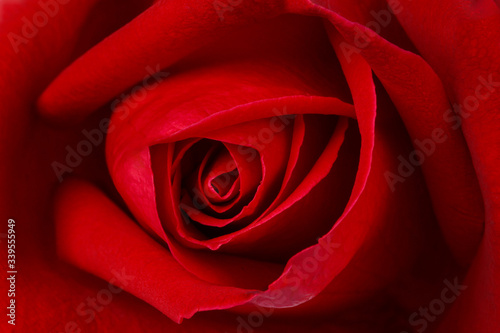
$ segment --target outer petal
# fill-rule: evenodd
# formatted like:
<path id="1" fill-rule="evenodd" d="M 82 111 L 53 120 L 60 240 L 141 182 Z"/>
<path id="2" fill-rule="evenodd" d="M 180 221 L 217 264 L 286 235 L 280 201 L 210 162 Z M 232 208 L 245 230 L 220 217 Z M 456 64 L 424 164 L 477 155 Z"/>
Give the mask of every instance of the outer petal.
<path id="1" fill-rule="evenodd" d="M 446 118 L 451 108 L 442 84 L 437 76 L 426 62 L 420 57 L 388 42 L 362 25 L 376 22 L 374 14 L 383 9 L 388 13 L 386 4 L 371 7 L 371 16 L 359 14 L 349 15 L 354 22 L 349 21 L 332 11 L 322 11 L 347 41 L 337 40 L 338 45 L 342 48 L 342 55 L 350 62 L 351 47 L 356 49 L 355 53 L 360 53 L 368 62 L 389 93 L 399 112 L 411 136 L 416 151 L 422 151 L 424 158 L 421 164 L 440 224 L 447 241 L 458 261 L 465 265 L 470 262 L 477 248 L 482 234 L 484 217 L 481 196 L 476 177 L 462 133 Z M 328 8 L 336 8 L 342 14 L 350 12 L 351 6 L 335 1 L 314 1 Z M 389 183 L 390 187 L 396 191 L 398 183 Z M 385 171 L 394 174 L 400 173 L 399 169 Z M 409 178 L 404 175 L 401 183 Z M 412 156 L 400 156 L 407 160 Z M 397 28 L 392 25 L 385 29 Z M 397 10 L 404 12 L 404 7 Z"/>
<path id="2" fill-rule="evenodd" d="M 221 21 L 217 14 L 213 1 L 190 0 L 181 2 L 173 1 L 157 1 L 151 8 L 87 53 L 70 67 L 66 69 L 41 97 L 39 104 L 41 112 L 47 116 L 60 117 L 73 120 L 84 117 L 122 91 L 128 88 L 144 77 L 144 68 L 158 64 L 159 68 L 170 66 L 201 46 L 205 45 L 234 29 L 258 20 L 266 19 L 283 13 L 283 1 L 263 2 L 265 1 L 243 3 L 233 15 L 227 15 L 227 20 Z"/>
<path id="3" fill-rule="evenodd" d="M 61 189 L 56 202 L 56 222 L 58 226 L 58 250 L 61 256 L 74 264 L 107 280 L 115 279 L 117 286 L 123 288 L 148 302 L 178 323 L 184 318 L 189 318 L 198 311 L 228 308 L 245 303 L 253 296 L 254 292 L 227 287 L 214 286 L 199 280 L 185 271 L 176 261 L 169 252 L 158 244 L 145 233 L 101 192 L 97 188 L 82 182 L 68 182 Z M 101 219 L 105 219 L 105 224 L 101 223 Z"/>
<path id="4" fill-rule="evenodd" d="M 499 116 L 500 95 L 498 91 L 500 76 L 499 62 L 500 52 L 498 43 L 492 41 L 497 40 L 500 32 L 500 11 L 493 1 L 485 0 L 476 2 L 458 1 L 444 1 L 437 4 L 426 0 L 417 5 L 409 1 L 401 1 L 405 9 L 398 16 L 403 26 L 423 55 L 448 87 L 448 95 L 453 102 L 462 106 L 462 113 L 453 122 L 463 122 L 462 129 L 468 145 L 479 181 L 484 203 L 486 221 L 484 235 L 478 252 L 463 284 L 469 287 L 460 298 L 442 328 L 442 332 L 497 331 L 500 327 L 500 323 L 490 318 L 498 318 L 500 314 L 499 300 L 500 292 L 497 281 L 500 277 L 499 255 L 500 251 L 500 208 L 498 161 L 500 161 Z M 424 37 L 422 27 L 436 32 Z M 478 101 L 477 107 L 472 104 L 466 110 L 464 104 Z M 472 312 L 469 309 L 480 309 L 482 311 Z"/>

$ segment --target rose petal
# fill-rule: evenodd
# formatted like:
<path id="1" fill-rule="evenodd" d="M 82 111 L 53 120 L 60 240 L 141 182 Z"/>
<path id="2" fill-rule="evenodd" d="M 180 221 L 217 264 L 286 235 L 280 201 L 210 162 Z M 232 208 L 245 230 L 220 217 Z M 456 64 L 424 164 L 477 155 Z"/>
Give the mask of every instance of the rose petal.
<path id="1" fill-rule="evenodd" d="M 441 332 L 495 331 L 500 327 L 498 321 L 491 320 L 499 315 L 498 302 L 500 291 L 496 282 L 500 275 L 498 260 L 499 228 L 498 175 L 497 166 L 500 159 L 498 143 L 498 109 L 499 103 L 498 84 L 500 73 L 498 68 L 499 44 L 491 42 L 498 36 L 500 30 L 499 21 L 500 11 L 493 1 L 461 2 L 444 1 L 437 4 L 425 0 L 417 6 L 409 1 L 401 1 L 404 8 L 398 15 L 405 29 L 425 58 L 448 88 L 447 93 L 451 102 L 462 106 L 468 101 L 475 98 L 480 103 L 475 107 L 470 108 L 460 117 L 454 119 L 454 124 L 462 121 L 462 128 L 478 178 L 484 204 L 485 219 L 484 232 L 479 249 L 469 269 L 468 275 L 463 283 L 468 288 L 458 299 L 441 328 Z M 430 38 L 424 38 L 422 27 L 437 32 Z M 483 310 L 476 313 L 469 310 L 479 307 Z M 460 181 L 461 176 L 454 181 Z"/>
<path id="2" fill-rule="evenodd" d="M 241 304 L 253 296 L 254 292 L 228 287 L 220 287 L 206 283 L 189 274 L 181 267 L 167 250 L 163 248 L 142 231 L 117 207 L 100 191 L 89 184 L 79 181 L 71 181 L 62 187 L 57 199 L 56 218 L 58 237 L 58 251 L 62 257 L 79 267 L 108 280 L 113 278 L 113 272 L 125 270 L 131 279 L 136 279 L 141 283 L 128 283 L 118 280 L 117 285 L 153 305 L 176 322 L 181 322 L 183 318 L 189 318 L 197 311 L 226 308 Z"/>
<path id="3" fill-rule="evenodd" d="M 474 170 L 462 134 L 446 121 L 445 115 L 450 106 L 441 83 L 430 67 L 417 55 L 407 52 L 375 35 L 365 47 L 361 48 L 361 53 L 374 70 L 393 100 L 413 140 L 415 149 L 424 152 L 424 159 L 422 166 L 438 217 L 449 245 L 459 261 L 464 264 L 469 263 L 477 248 L 483 229 L 483 221 L 482 202 Z M 327 16 L 346 39 L 356 46 L 354 39 L 358 37 L 358 31 L 367 31 L 364 27 L 345 20 L 332 12 L 325 12 Z M 395 190 L 399 183 L 405 181 L 407 177 L 391 182 L 390 186 Z M 399 174 L 399 170 L 388 170 L 393 177 Z M 338 39 L 333 42 L 342 47 L 345 41 Z M 396 59 L 388 62 L 387 59 Z"/>
<path id="4" fill-rule="evenodd" d="M 191 0 L 191 2 L 157 1 L 153 6 L 88 52 L 62 73 L 41 96 L 38 104 L 40 112 L 46 116 L 68 120 L 81 119 L 145 76 L 145 67 L 159 65 L 154 70 L 165 68 L 200 47 L 226 34 L 232 29 L 260 20 L 276 16 L 283 12 L 281 1 L 264 5 L 257 3 L 243 3 L 235 13 L 222 22 L 216 14 L 212 1 Z M 211 12 L 215 15 L 205 15 Z M 90 72 L 87 68 L 94 68 Z"/>

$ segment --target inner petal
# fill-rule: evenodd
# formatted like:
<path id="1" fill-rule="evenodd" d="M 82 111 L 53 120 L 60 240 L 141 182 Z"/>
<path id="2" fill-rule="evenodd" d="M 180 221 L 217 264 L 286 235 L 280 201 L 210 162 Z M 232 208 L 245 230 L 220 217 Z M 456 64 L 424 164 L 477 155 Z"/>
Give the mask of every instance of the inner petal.
<path id="1" fill-rule="evenodd" d="M 239 193 L 240 184 L 239 177 L 239 173 L 236 168 L 230 171 L 214 177 L 210 177 L 210 178 L 205 184 L 205 191 L 207 196 L 208 196 L 207 192 L 211 192 L 213 202 L 224 202 L 233 198 Z"/>
<path id="2" fill-rule="evenodd" d="M 221 149 L 211 164 L 206 167 L 202 172 L 201 183 L 203 187 L 203 191 L 208 200 L 215 204 L 220 203 L 224 203 L 237 197 L 240 192 L 239 171 L 235 162 L 231 155 L 227 149 Z"/>
<path id="3" fill-rule="evenodd" d="M 254 197 L 262 178 L 262 168 L 260 159 L 241 154 L 241 147 L 217 140 L 201 139 L 195 144 L 191 144 L 189 149 L 175 149 L 177 153 L 184 152 L 184 156 L 177 156 L 177 160 L 182 159 L 176 166 L 174 174 L 178 174 L 182 184 L 180 189 L 181 195 L 180 199 L 182 206 L 190 209 L 183 209 L 190 221 L 203 226 L 222 227 L 234 221 L 234 217 L 238 215 L 241 211 Z M 253 148 L 247 147 L 245 151 L 256 157 L 260 155 Z M 185 143 L 180 144 L 185 147 Z"/>

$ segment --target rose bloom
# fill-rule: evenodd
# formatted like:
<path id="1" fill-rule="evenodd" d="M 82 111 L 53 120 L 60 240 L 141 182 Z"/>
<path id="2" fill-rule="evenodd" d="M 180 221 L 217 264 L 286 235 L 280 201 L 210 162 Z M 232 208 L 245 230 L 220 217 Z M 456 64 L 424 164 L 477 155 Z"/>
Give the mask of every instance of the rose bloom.
<path id="1" fill-rule="evenodd" d="M 230 0 L 137 1 L 131 0 L 2 0 L 0 60 L 2 235 L 2 269 L 11 279 L 4 284 L 2 331 L 31 332 L 389 332 L 500 332 L 499 252 L 500 248 L 500 160 L 499 65 L 500 11 L 496 1 L 326 0 L 270 1 Z M 15 260 L 8 267 L 7 254 L 14 254 Z"/>

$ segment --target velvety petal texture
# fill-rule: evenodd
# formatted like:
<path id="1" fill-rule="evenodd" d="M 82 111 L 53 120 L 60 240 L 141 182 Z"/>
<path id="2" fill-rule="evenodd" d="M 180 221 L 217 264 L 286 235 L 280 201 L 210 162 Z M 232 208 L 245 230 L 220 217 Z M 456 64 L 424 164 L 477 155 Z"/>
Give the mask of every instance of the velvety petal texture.
<path id="1" fill-rule="evenodd" d="M 144 1 L 0 0 L 0 41 L 1 163 L 2 218 L 16 220 L 17 290 L 17 327 L 2 320 L 1 331 L 187 332 L 439 332 L 495 332 L 499 330 L 499 246 L 499 104 L 500 71 L 498 67 L 500 12 L 497 1 L 323 0 L 238 1 L 234 0 Z"/>

